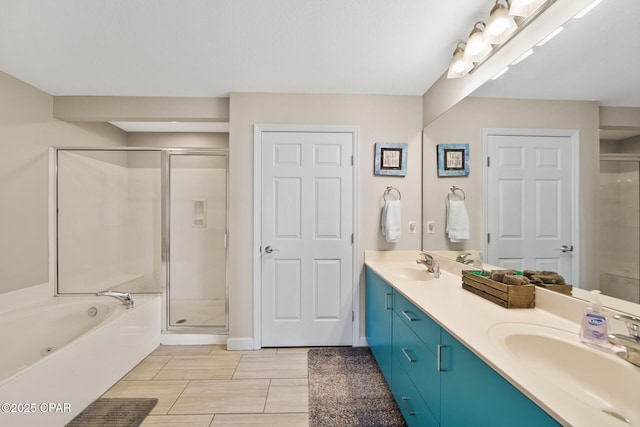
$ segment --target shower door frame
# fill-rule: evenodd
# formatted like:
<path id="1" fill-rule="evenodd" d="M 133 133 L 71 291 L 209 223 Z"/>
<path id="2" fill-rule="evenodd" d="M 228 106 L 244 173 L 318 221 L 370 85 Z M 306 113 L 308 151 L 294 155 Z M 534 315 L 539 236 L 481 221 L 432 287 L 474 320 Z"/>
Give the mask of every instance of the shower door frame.
<path id="1" fill-rule="evenodd" d="M 145 147 L 50 147 L 50 219 L 50 237 L 49 245 L 51 256 L 49 271 L 49 275 L 52 279 L 53 293 L 55 297 L 69 297 L 81 295 L 94 295 L 90 293 L 63 293 L 59 292 L 58 243 L 58 151 L 104 151 L 159 152 L 161 156 L 160 164 L 161 184 L 161 199 L 160 203 L 161 215 L 161 237 L 160 292 L 164 309 L 162 311 L 162 332 L 185 333 L 201 332 L 210 333 L 227 334 L 229 325 L 228 254 L 228 212 L 229 198 L 228 189 L 229 167 L 229 150 L 225 148 L 167 148 Z M 225 295 L 225 327 L 192 325 L 186 326 L 173 326 L 169 325 L 170 295 L 170 211 L 170 155 L 196 155 L 225 156 L 225 220 L 224 226 L 225 234 L 224 249 Z"/>
<path id="2" fill-rule="evenodd" d="M 228 334 L 229 320 L 228 257 L 228 181 L 229 149 L 205 148 L 201 149 L 195 148 L 172 148 L 162 150 L 161 196 L 162 212 L 162 245 L 161 249 L 162 259 L 162 295 L 164 310 L 162 310 L 162 317 L 163 332 L 180 333 L 207 332 L 222 334 Z M 171 247 L 170 243 L 171 199 L 170 176 L 171 168 L 170 159 L 172 155 L 215 156 L 224 156 L 225 160 L 225 219 L 224 228 L 225 232 L 224 243 L 225 297 L 225 327 L 200 325 L 170 325 L 170 318 L 171 289 L 170 280 L 170 271 Z"/>

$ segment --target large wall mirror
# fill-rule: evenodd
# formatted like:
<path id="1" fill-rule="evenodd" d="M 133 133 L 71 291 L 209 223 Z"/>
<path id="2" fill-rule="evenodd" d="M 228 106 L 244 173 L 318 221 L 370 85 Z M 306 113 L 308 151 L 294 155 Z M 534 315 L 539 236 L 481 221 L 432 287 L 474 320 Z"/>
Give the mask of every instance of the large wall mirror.
<path id="1" fill-rule="evenodd" d="M 424 128 L 423 173 L 423 250 L 457 251 L 482 250 L 486 261 L 498 265 L 495 259 L 496 250 L 488 240 L 488 230 L 492 229 L 491 218 L 511 218 L 514 227 L 519 226 L 522 210 L 537 211 L 535 229 L 553 237 L 569 227 L 571 232 L 545 250 L 550 260 L 522 266 L 533 270 L 537 266 L 559 266 L 557 259 L 569 261 L 568 274 L 575 286 L 584 289 L 599 289 L 605 294 L 626 302 L 640 303 L 640 171 L 640 80 L 637 76 L 640 67 L 640 4 L 637 0 L 605 0 L 584 17 L 567 21 L 558 35 L 542 46 L 535 46 L 531 55 L 494 80 L 490 80 Z M 488 176 L 487 157 L 492 152 L 491 165 L 514 160 L 508 156 L 518 150 L 494 151 L 501 138 L 516 142 L 523 148 L 555 138 L 562 148 L 569 144 L 571 151 L 558 151 L 552 148 L 539 151 L 536 161 L 550 164 L 550 169 L 568 170 L 569 185 L 554 187 L 553 197 L 534 205 L 520 206 L 519 191 L 537 192 L 545 179 L 530 188 L 505 185 L 495 189 L 499 182 Z M 469 218 L 470 238 L 463 242 L 453 242 L 447 237 L 445 204 L 451 185 L 463 189 Z M 448 178 L 437 177 L 437 144 L 470 144 L 469 176 Z M 530 244 L 514 236 L 509 252 L 532 253 Z M 557 217 L 569 211 L 569 223 L 562 223 Z M 496 197 L 502 197 L 499 210 L 494 205 Z M 548 173 L 548 182 L 555 180 L 555 175 Z M 435 227 L 426 227 L 427 220 L 435 223 Z"/>

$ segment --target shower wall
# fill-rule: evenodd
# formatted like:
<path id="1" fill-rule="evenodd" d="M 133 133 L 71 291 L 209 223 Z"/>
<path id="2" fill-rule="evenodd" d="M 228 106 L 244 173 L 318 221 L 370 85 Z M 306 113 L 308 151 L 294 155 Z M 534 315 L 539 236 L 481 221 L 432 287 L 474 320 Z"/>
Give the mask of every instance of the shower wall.
<path id="1" fill-rule="evenodd" d="M 171 174 L 171 267 L 171 299 L 188 300 L 205 299 L 224 300 L 226 296 L 225 279 L 225 264 L 217 261 L 225 259 L 225 231 L 226 214 L 225 210 L 226 200 L 226 169 L 196 168 L 198 169 L 173 167 Z M 194 204 L 195 200 L 206 201 L 206 222 L 204 226 L 194 225 Z"/>
<path id="2" fill-rule="evenodd" d="M 58 218 L 57 234 L 58 238 L 58 293 L 91 293 L 106 289 L 117 289 L 135 292 L 160 292 L 160 152 L 97 151 L 59 150 L 58 155 L 58 182 L 57 186 Z"/>

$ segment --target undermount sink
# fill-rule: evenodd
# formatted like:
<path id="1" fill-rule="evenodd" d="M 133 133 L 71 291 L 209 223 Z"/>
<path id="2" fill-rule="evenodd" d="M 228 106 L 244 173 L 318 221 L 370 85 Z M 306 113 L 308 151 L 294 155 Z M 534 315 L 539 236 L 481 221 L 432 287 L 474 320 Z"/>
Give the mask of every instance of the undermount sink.
<path id="1" fill-rule="evenodd" d="M 533 373 L 551 383 L 587 404 L 619 420 L 621 424 L 640 425 L 640 407 L 638 403 L 638 394 L 640 390 L 640 369 L 610 353 L 590 347 L 580 342 L 577 334 L 554 328 L 525 323 L 499 323 L 489 329 L 490 338 L 495 345 Z"/>
<path id="2" fill-rule="evenodd" d="M 384 272 L 390 275 L 398 277 L 404 280 L 417 281 L 426 281 L 431 280 L 434 278 L 432 273 L 428 272 L 425 266 L 416 264 L 412 266 L 409 262 L 404 263 L 390 264 L 383 267 Z"/>

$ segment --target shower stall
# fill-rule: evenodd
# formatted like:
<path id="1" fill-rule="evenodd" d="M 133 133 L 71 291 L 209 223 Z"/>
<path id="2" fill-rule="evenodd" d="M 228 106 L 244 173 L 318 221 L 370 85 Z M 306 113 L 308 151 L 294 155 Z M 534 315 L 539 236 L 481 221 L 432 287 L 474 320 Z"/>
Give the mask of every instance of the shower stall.
<path id="1" fill-rule="evenodd" d="M 640 304 L 640 154 L 615 154 L 609 153 L 600 155 L 600 253 L 599 257 L 600 269 L 600 290 L 604 294 Z"/>
<path id="2" fill-rule="evenodd" d="M 224 149 L 192 149 L 126 148 L 52 148 L 54 224 L 54 269 L 55 289 L 58 296 L 96 293 L 105 289 L 136 293 L 161 293 L 163 301 L 163 330 L 173 332 L 226 334 L 228 330 L 227 253 L 227 186 L 228 152 Z"/>

